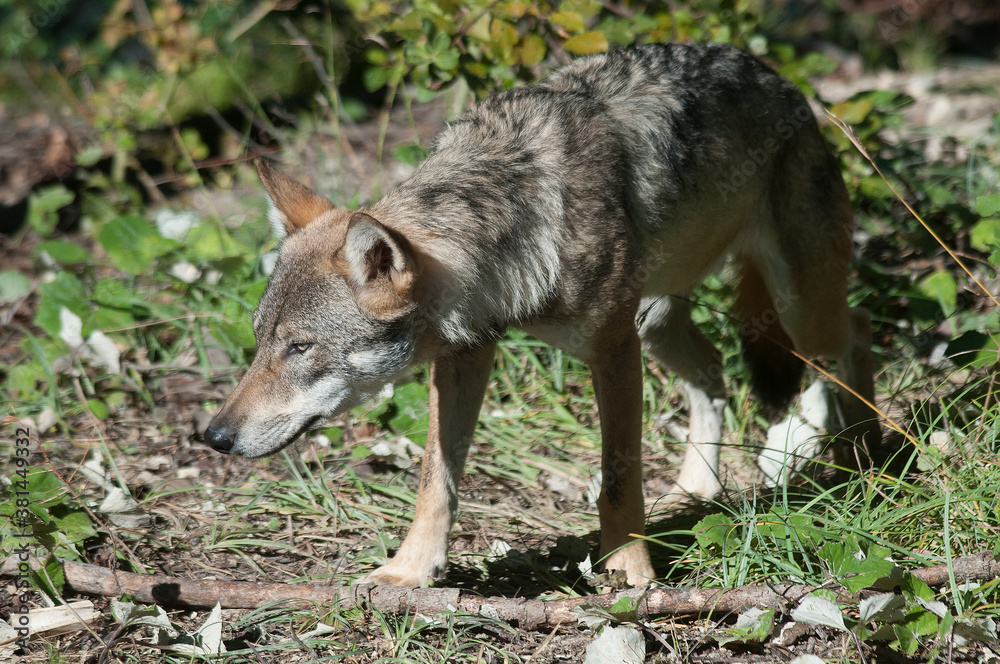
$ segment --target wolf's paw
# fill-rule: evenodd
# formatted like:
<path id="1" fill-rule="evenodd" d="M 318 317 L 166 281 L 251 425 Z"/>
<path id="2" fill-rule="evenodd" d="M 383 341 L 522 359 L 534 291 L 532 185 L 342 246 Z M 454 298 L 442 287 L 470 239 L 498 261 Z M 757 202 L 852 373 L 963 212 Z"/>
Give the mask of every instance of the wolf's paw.
<path id="1" fill-rule="evenodd" d="M 622 570 L 627 584 L 633 587 L 642 587 L 652 582 L 656 576 L 649 557 L 648 550 L 644 542 L 639 541 L 619 549 L 607 556 L 604 563 L 604 570 Z"/>
<path id="2" fill-rule="evenodd" d="M 389 585 L 403 587 L 424 587 L 432 585 L 435 579 L 443 578 L 445 570 L 444 565 L 410 565 L 398 562 L 398 558 L 394 558 L 385 565 L 378 568 L 356 582 L 362 584 Z"/>
<path id="3" fill-rule="evenodd" d="M 678 503 L 696 503 L 700 501 L 712 501 L 721 491 L 721 484 L 714 474 L 705 474 L 691 478 L 680 477 L 664 497 L 667 504 Z"/>

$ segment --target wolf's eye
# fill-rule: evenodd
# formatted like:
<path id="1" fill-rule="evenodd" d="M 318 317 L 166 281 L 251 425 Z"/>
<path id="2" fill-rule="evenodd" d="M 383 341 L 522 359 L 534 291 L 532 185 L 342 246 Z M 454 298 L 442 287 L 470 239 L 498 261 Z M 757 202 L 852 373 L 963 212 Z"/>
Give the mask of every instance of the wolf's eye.
<path id="1" fill-rule="evenodd" d="M 298 343 L 293 343 L 289 345 L 286 351 L 287 355 L 303 354 L 304 353 L 311 348 L 313 344 L 309 342 L 302 342 Z"/>

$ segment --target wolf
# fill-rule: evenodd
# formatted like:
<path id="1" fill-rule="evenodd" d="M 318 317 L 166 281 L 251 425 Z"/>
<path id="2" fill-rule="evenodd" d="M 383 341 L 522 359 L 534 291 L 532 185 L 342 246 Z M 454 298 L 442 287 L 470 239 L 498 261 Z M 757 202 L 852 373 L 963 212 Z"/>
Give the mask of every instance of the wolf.
<path id="1" fill-rule="evenodd" d="M 783 403 L 798 393 L 803 363 L 791 353 L 835 361 L 843 384 L 837 397 L 849 441 L 845 455 L 878 443 L 879 429 L 866 404 L 874 400 L 870 318 L 866 310 L 848 307 L 847 288 L 853 216 L 838 164 L 825 145 L 807 101 L 792 83 L 737 47 L 658 43 L 577 59 L 539 84 L 504 91 L 485 99 L 444 130 L 415 174 L 368 208 L 344 210 L 258 159 L 257 165 L 274 231 L 283 239 L 277 263 L 253 318 L 257 355 L 203 436 L 219 452 L 250 457 L 273 454 L 322 420 L 364 403 L 422 362 L 429 362 L 430 418 L 414 520 L 396 555 L 364 580 L 379 584 L 421 587 L 443 577 L 461 477 L 492 368 L 498 338 L 512 326 L 579 357 L 591 368 L 601 427 L 600 553 L 607 569 L 623 570 L 632 585 L 646 584 L 656 577 L 645 542 L 641 438 L 642 349 L 683 380 L 690 412 L 689 443 L 673 492 L 709 500 L 721 490 L 718 473 L 725 393 L 720 354 L 691 321 L 689 292 L 702 278 L 730 262 L 737 282 L 734 309 L 756 390 L 767 402 Z"/>

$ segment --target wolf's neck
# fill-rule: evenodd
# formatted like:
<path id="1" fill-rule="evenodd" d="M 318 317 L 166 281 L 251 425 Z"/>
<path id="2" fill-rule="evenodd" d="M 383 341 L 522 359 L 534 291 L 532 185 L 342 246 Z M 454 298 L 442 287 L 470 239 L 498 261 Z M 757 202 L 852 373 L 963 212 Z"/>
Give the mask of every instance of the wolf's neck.
<path id="1" fill-rule="evenodd" d="M 494 337 L 508 327 L 537 315 L 553 297 L 560 272 L 559 240 L 552 217 L 560 218 L 559 198 L 543 207 L 526 196 L 486 188 L 473 197 L 463 188 L 449 188 L 447 181 L 430 182 L 418 174 L 373 206 L 372 212 L 383 223 L 408 239 L 419 256 L 421 274 L 418 278 L 421 314 L 449 343 L 468 344 Z"/>

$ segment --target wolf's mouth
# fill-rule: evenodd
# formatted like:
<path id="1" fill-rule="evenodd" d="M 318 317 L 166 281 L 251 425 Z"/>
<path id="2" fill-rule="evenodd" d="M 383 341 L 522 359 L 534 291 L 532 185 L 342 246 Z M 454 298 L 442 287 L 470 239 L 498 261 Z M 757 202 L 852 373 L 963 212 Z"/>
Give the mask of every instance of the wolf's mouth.
<path id="1" fill-rule="evenodd" d="M 311 429 L 324 418 L 320 415 L 315 415 L 304 423 L 288 440 L 270 454 L 275 453 L 290 445 L 300 438 L 305 433 Z"/>
<path id="2" fill-rule="evenodd" d="M 320 415 L 316 415 L 306 421 L 297 431 L 278 446 L 272 450 L 269 450 L 257 456 L 260 457 L 267 457 L 272 456 L 294 443 L 305 433 L 312 428 L 324 418 Z"/>

